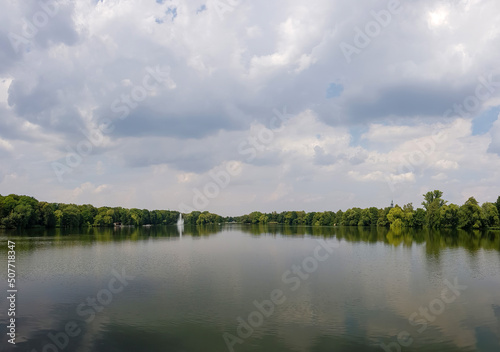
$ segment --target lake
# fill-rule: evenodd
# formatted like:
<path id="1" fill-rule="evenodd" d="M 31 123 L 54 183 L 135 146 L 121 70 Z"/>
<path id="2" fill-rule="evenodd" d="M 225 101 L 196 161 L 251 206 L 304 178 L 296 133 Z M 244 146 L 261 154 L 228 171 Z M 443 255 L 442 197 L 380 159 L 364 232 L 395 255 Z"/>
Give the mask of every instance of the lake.
<path id="1" fill-rule="evenodd" d="M 392 231 L 384 228 L 259 226 L 227 224 L 217 226 L 185 227 L 182 234 L 174 227 L 7 231 L 0 232 L 1 285 L 4 296 L 7 288 L 7 238 L 16 243 L 16 348 L 7 342 L 9 338 L 3 330 L 0 349 L 4 351 L 103 351 L 171 351 L 175 352 L 272 351 L 322 352 L 333 351 L 500 351 L 500 232 L 488 231 L 484 232 L 411 230 Z M 0 306 L 1 327 L 8 325 L 9 300 L 2 299 Z"/>

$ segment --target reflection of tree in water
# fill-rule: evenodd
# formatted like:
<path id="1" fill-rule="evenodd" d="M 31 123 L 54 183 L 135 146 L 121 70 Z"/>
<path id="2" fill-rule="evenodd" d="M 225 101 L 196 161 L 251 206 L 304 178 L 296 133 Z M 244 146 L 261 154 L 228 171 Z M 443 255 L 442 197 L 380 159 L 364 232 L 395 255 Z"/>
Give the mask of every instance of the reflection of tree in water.
<path id="1" fill-rule="evenodd" d="M 256 236 L 288 236 L 292 237 L 307 236 L 330 238 L 335 238 L 349 242 L 362 242 L 373 243 L 382 242 L 396 247 L 401 245 L 410 247 L 414 244 L 425 244 L 428 256 L 438 258 L 442 249 L 453 248 L 465 248 L 473 254 L 481 249 L 500 251 L 500 230 L 485 230 L 439 229 L 420 229 L 400 227 L 389 228 L 385 227 L 329 226 L 302 226 L 274 224 L 256 224 L 252 225 L 236 224 L 222 225 L 210 224 L 208 225 L 185 225 L 183 235 L 195 238 L 214 235 L 226 231 L 239 231 Z M 97 228 L 91 227 L 71 230 L 58 228 L 48 229 L 0 230 L 0 236 L 19 237 L 29 238 L 28 241 L 18 241 L 17 250 L 32 250 L 44 245 L 57 246 L 65 246 L 89 244 L 96 242 L 137 241 L 152 238 L 166 238 L 179 239 L 179 233 L 176 226 L 160 225 L 148 227 L 137 226 L 110 228 Z M 3 246 L 0 251 L 6 251 L 7 247 Z"/>
<path id="2" fill-rule="evenodd" d="M 7 236 L 12 240 L 16 242 L 16 251 L 31 251 L 44 246 L 57 247 L 62 247 L 88 245 L 98 242 L 142 241 L 151 238 L 170 238 L 174 240 L 181 238 L 176 226 L 172 225 L 158 225 L 149 227 L 137 226 L 107 227 L 88 227 L 76 229 L 53 228 L 49 229 L 38 228 L 32 229 L 8 230 L 0 230 L 0 236 Z M 215 235 L 221 231 L 222 226 L 218 225 L 185 225 L 183 236 L 191 236 L 195 238 Z M 0 253 L 8 250 L 7 246 L 0 247 Z M 22 240 L 17 241 L 20 237 Z"/>
<path id="3" fill-rule="evenodd" d="M 397 227 L 389 228 L 385 227 L 329 226 L 292 226 L 276 224 L 259 224 L 249 225 L 239 224 L 234 228 L 243 232 L 258 236 L 266 235 L 283 236 L 311 236 L 332 237 L 349 242 L 366 242 L 371 243 L 382 242 L 394 246 L 405 246 L 410 247 L 414 244 L 426 244 L 426 253 L 430 256 L 438 258 L 442 249 L 453 248 L 465 248 L 471 251 L 476 251 L 480 249 L 500 250 L 500 231 L 496 230 L 487 230 L 437 229 Z"/>

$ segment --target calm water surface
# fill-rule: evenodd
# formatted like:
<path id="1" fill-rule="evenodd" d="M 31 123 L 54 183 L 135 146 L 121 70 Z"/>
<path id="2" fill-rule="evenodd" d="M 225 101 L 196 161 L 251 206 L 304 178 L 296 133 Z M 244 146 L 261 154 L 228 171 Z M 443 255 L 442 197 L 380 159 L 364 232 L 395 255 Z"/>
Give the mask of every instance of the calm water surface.
<path id="1" fill-rule="evenodd" d="M 315 351 L 500 351 L 500 232 L 431 231 L 396 231 L 378 229 L 224 225 L 211 227 L 186 228 L 181 237 L 176 227 L 101 229 L 58 231 L 0 232 L 1 287 L 3 296 L 7 289 L 7 238 L 16 242 L 17 298 L 17 343 L 15 347 L 7 343 L 6 333 L 8 301 L 3 299 L 0 304 L 0 320 L 2 331 L 0 351 L 172 351 L 176 352 L 229 351 L 228 344 L 236 351 Z M 259 312 L 255 303 L 261 304 L 264 314 Z"/>

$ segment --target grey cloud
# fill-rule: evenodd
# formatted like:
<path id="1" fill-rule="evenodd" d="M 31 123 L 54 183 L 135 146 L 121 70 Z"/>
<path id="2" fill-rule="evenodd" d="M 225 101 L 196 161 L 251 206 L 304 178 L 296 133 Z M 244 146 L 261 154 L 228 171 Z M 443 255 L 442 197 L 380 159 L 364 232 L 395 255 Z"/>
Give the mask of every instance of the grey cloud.
<path id="1" fill-rule="evenodd" d="M 282 164 L 283 160 L 282 154 L 278 151 L 264 151 L 262 152 L 258 152 L 256 157 L 253 159 L 249 160 L 245 160 L 243 157 L 243 161 L 256 166 L 276 166 Z"/>
<path id="2" fill-rule="evenodd" d="M 14 40 L 14 42 L 23 42 L 16 47 L 12 47 L 9 49 L 25 54 L 37 49 L 46 49 L 52 45 L 63 44 L 70 46 L 76 43 L 79 38 L 73 20 L 74 5 L 72 2 L 50 1 L 28 1 L 17 4 L 18 8 L 13 10 L 15 14 L 11 19 L 11 25 L 9 29 L 9 33 L 13 34 L 18 38 L 25 38 L 20 40 Z"/>
<path id="3" fill-rule="evenodd" d="M 361 96 L 351 97 L 346 105 L 346 115 L 355 120 L 372 120 L 394 116 L 401 117 L 430 117 L 441 116 L 455 104 L 461 104 L 466 97 L 474 93 L 477 82 L 473 82 L 469 85 L 456 88 L 450 85 L 438 84 L 431 82 L 416 82 L 412 84 L 403 84 L 382 89 L 377 93 L 375 98 L 364 98 Z M 369 92 L 367 96 L 373 96 Z"/>
<path id="4" fill-rule="evenodd" d="M 108 153 L 119 153 L 126 167 L 145 167 L 153 165 L 167 164 L 181 171 L 188 172 L 202 173 L 207 171 L 225 159 L 225 154 L 221 143 L 209 145 L 195 141 L 176 141 L 172 139 L 164 141 L 158 138 L 150 138 L 152 139 L 135 140 L 128 144 L 124 145 L 118 150 L 111 151 Z"/>
<path id="5" fill-rule="evenodd" d="M 317 145 L 314 149 L 315 153 L 314 158 L 314 162 L 316 165 L 320 165 L 325 166 L 334 164 L 339 160 L 338 157 L 328 153 L 321 147 Z"/>
<path id="6" fill-rule="evenodd" d="M 130 137 L 141 137 L 156 136 L 175 137 L 180 139 L 199 138 L 214 134 L 221 130 L 234 130 L 242 128 L 241 122 L 234 120 L 223 111 L 218 114 L 215 112 L 206 112 L 196 109 L 182 114 L 166 111 L 159 111 L 146 107 L 138 107 L 130 113 L 130 115 L 123 120 L 115 119 L 115 130 L 110 134 L 113 138 Z"/>
<path id="7" fill-rule="evenodd" d="M 354 166 L 364 163 L 368 157 L 368 155 L 365 150 L 360 150 L 350 155 L 343 153 L 339 153 L 338 155 L 334 155 L 325 151 L 321 146 L 315 146 L 314 164 L 317 165 L 326 166 L 335 164 L 344 161 Z"/>
<path id="8" fill-rule="evenodd" d="M 57 132 L 71 135 L 77 133 L 78 129 L 84 126 L 84 122 L 79 112 L 75 107 L 71 105 L 71 101 L 65 101 L 66 96 L 64 92 L 65 87 L 62 80 L 63 79 L 55 80 L 51 77 L 40 76 L 34 87 L 28 87 L 28 83 L 20 80 L 14 80 L 9 89 L 9 94 L 8 103 L 13 109 L 17 116 L 21 117 L 52 132 Z"/>
<path id="9" fill-rule="evenodd" d="M 17 54 L 12 48 L 10 41 L 7 37 L 7 33 L 3 31 L 0 31 L 0 74 L 8 73 L 11 66 L 13 66 L 21 57 L 21 53 Z"/>
<path id="10" fill-rule="evenodd" d="M 35 43 L 44 49 L 50 46 L 50 45 L 63 44 L 71 46 L 77 43 L 79 39 L 79 35 L 75 29 L 75 24 L 73 20 L 74 4 L 70 2 L 63 4 L 60 3 L 58 12 L 54 17 L 50 18 L 48 24 L 39 31 L 35 38 Z"/>
<path id="11" fill-rule="evenodd" d="M 317 146 L 313 155 L 273 150 L 262 151 L 252 160 L 238 153 L 238 145 L 247 139 L 254 121 L 269 127 L 275 109 L 297 115 L 307 111 L 329 125 L 347 125 L 351 131 L 375 122 L 381 125 L 407 126 L 415 123 L 429 125 L 449 108 L 474 93 L 478 75 L 487 74 L 486 68 L 498 66 L 498 1 L 471 2 L 466 12 L 463 1 L 450 3 L 450 27 L 428 28 L 428 13 L 443 4 L 428 0 L 403 2 L 404 11 L 348 65 L 339 47 L 341 41 L 352 42 L 356 26 L 363 27 L 371 18 L 370 11 L 386 8 L 387 1 L 360 0 L 355 2 L 319 0 L 311 7 L 299 1 L 279 0 L 273 2 L 258 0 L 241 4 L 222 21 L 208 9 L 196 15 L 202 3 L 179 2 L 178 16 L 159 25 L 153 22 L 170 4 L 158 5 L 153 2 L 91 2 L 65 1 L 59 12 L 34 37 L 28 52 L 15 54 L 6 34 L 22 29 L 22 16 L 29 18 L 39 9 L 38 1 L 4 1 L 0 22 L 0 79 L 13 79 L 7 100 L 11 108 L 0 106 L 0 137 L 15 145 L 13 154 L 4 154 L 1 165 L 10 171 L 16 163 L 32 167 L 27 148 L 37 149 L 37 158 L 65 159 L 66 146 L 74 147 L 85 138 L 80 130 L 112 118 L 115 130 L 107 134 L 111 142 L 95 148 L 87 161 L 104 160 L 113 171 L 91 176 L 89 169 L 80 168 L 72 174 L 75 184 L 87 182 L 89 177 L 107 184 L 118 172 L 123 179 L 121 187 L 134 187 L 141 176 L 147 177 L 150 165 L 167 164 L 166 173 L 175 174 L 177 170 L 202 173 L 228 160 L 241 160 L 252 173 L 251 185 L 257 177 L 266 191 L 275 188 L 277 182 L 289 183 L 296 193 L 320 194 L 334 183 L 344 198 L 345 191 L 354 193 L 375 188 L 369 180 L 361 186 L 353 178 L 338 176 L 349 170 L 362 170 L 368 153 L 375 150 L 387 153 L 398 148 L 395 142 L 360 140 L 360 153 L 344 147 L 340 150 Z M 159 85 L 122 120 L 111 108 L 111 103 L 142 82 L 147 67 L 169 66 L 177 88 L 172 89 Z M 332 82 L 344 88 L 340 95 L 327 99 L 327 90 Z M 416 168 L 416 188 L 428 181 L 419 178 L 424 169 Z M 29 184 L 39 184 L 44 178 L 37 173 L 30 176 Z M 489 152 L 499 152 L 498 138 L 494 136 Z M 306 129 L 297 133 L 297 138 L 314 139 Z M 456 178 L 469 179 L 462 164 Z M 272 179 L 261 170 L 270 169 L 277 164 Z M 25 128 L 25 120 L 40 127 L 31 131 Z M 50 160 L 39 160 L 50 172 Z M 236 196 L 244 194 L 237 186 L 234 191 Z M 334 165 L 334 169 L 313 166 Z M 414 138 L 407 133 L 401 138 Z M 307 188 L 306 183 L 316 184 Z"/>

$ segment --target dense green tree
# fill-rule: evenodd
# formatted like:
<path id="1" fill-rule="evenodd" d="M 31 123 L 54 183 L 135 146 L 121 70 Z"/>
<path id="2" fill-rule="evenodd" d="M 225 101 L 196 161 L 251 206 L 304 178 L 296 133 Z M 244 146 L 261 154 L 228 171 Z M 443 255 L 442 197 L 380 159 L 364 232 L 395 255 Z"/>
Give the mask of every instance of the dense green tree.
<path id="1" fill-rule="evenodd" d="M 397 205 L 390 209 L 390 210 L 388 214 L 387 215 L 387 219 L 389 222 L 391 228 L 394 227 L 402 227 L 404 223 L 403 221 L 405 215 L 402 208 Z"/>
<path id="2" fill-rule="evenodd" d="M 78 206 L 80 214 L 80 220 L 82 225 L 86 226 L 90 226 L 93 224 L 95 216 L 97 215 L 98 211 L 94 206 L 87 204 L 79 206 Z"/>
<path id="3" fill-rule="evenodd" d="M 269 219 L 267 215 L 266 214 L 262 214 L 260 218 L 259 219 L 259 223 L 266 224 L 267 224 Z"/>
<path id="4" fill-rule="evenodd" d="M 94 226 L 105 227 L 113 226 L 114 223 L 119 221 L 115 221 L 115 211 L 112 209 L 108 207 L 101 207 L 97 209 L 97 214 L 94 219 Z M 141 223 L 140 222 L 135 225 L 141 225 Z"/>
<path id="5" fill-rule="evenodd" d="M 208 214 L 208 212 L 202 212 L 198 217 L 196 223 L 198 225 L 202 225 L 209 224 L 210 222 L 210 218 Z"/>
<path id="6" fill-rule="evenodd" d="M 4 204 L 5 210 L 9 213 L 7 221 L 10 225 L 5 227 L 23 227 L 21 228 L 31 227 L 40 224 L 41 213 L 39 208 L 39 204 L 37 200 L 31 197 L 23 196 L 10 195 L 4 199 Z"/>
<path id="7" fill-rule="evenodd" d="M 494 227 L 499 226 L 499 214 L 495 204 L 486 202 L 487 203 L 483 203 L 482 207 L 483 217 L 486 223 L 485 225 L 487 226 Z"/>
<path id="8" fill-rule="evenodd" d="M 434 191 L 430 191 L 423 195 L 424 196 L 424 200 L 422 204 L 426 210 L 427 214 L 426 220 L 428 226 L 432 228 L 436 228 L 440 226 L 441 207 L 447 203 L 440 197 L 443 195 L 443 191 L 435 190 Z"/>
<path id="9" fill-rule="evenodd" d="M 435 191 L 430 191 L 423 195 L 424 196 L 424 200 L 422 204 L 426 210 L 427 210 L 430 205 L 437 200 L 437 204 L 439 208 L 445 204 L 447 202 L 442 199 L 443 192 L 438 190 L 433 190 Z"/>
<path id="10" fill-rule="evenodd" d="M 369 226 L 371 225 L 370 210 L 371 209 L 363 209 L 361 212 L 360 219 L 358 223 L 359 226 Z"/>
<path id="11" fill-rule="evenodd" d="M 387 207 L 383 209 L 380 209 L 379 212 L 379 216 L 377 222 L 377 226 L 386 227 L 384 226 L 389 226 L 390 224 L 388 219 L 387 216 L 392 208 L 391 207 Z"/>
<path id="12" fill-rule="evenodd" d="M 459 209 L 459 223 L 460 227 L 465 228 L 469 228 L 479 229 L 483 227 L 486 221 L 483 216 L 481 207 L 478 204 L 474 197 L 470 197 Z"/>
<path id="13" fill-rule="evenodd" d="M 223 221 L 221 217 L 219 215 L 211 213 L 207 211 L 205 211 L 198 215 L 196 222 L 196 225 L 217 224 Z"/>
<path id="14" fill-rule="evenodd" d="M 2 212 L 6 215 L 3 216 L 8 216 L 14 209 L 18 203 L 19 196 L 13 195 L 12 194 L 3 198 L 2 206 L 3 210 Z"/>
<path id="15" fill-rule="evenodd" d="M 284 217 L 285 224 L 290 225 L 292 225 L 293 224 L 295 219 L 297 219 L 297 212 L 295 211 L 288 211 L 290 212 L 286 212 L 285 219 Z"/>
<path id="16" fill-rule="evenodd" d="M 412 203 L 406 204 L 402 208 L 398 206 L 381 209 L 374 207 L 363 209 L 355 207 L 345 210 L 319 212 L 291 211 L 264 213 L 256 211 L 242 216 L 223 218 L 207 211 L 195 211 L 183 215 L 186 225 L 216 224 L 233 220 L 244 223 L 262 224 L 273 223 L 292 225 L 327 226 L 339 225 L 354 226 L 391 226 L 394 235 L 399 227 L 458 227 L 478 229 L 488 227 L 500 226 L 499 214 L 500 196 L 496 203 L 484 203 L 481 207 L 472 196 L 460 207 L 442 200 L 442 191 L 436 190 L 424 194 L 423 208 L 414 209 Z M 39 202 L 33 197 L 11 194 L 7 196 L 0 195 L 0 227 L 8 228 L 41 226 L 48 227 L 113 226 L 117 221 L 125 225 L 175 225 L 179 216 L 179 212 L 167 210 L 132 209 L 103 207 L 97 208 L 89 204 L 83 205 Z"/>
<path id="17" fill-rule="evenodd" d="M 72 204 L 69 205 L 61 208 L 62 213 L 62 217 L 60 225 L 61 227 L 70 228 L 78 227 L 80 226 L 81 216 L 80 212 L 77 206 Z"/>
<path id="18" fill-rule="evenodd" d="M 343 212 L 342 210 L 338 210 L 336 213 L 336 224 L 339 225 L 340 225 L 343 217 Z"/>
<path id="19" fill-rule="evenodd" d="M 379 209 L 375 207 L 370 207 L 369 209 L 370 225 L 375 226 L 376 226 L 378 221 L 379 215 Z"/>
<path id="20" fill-rule="evenodd" d="M 158 212 L 154 210 L 150 212 L 150 223 L 153 225 L 157 225 L 159 223 Z"/>
<path id="21" fill-rule="evenodd" d="M 149 210 L 143 208 L 141 218 L 141 223 L 142 225 L 151 224 L 151 219 Z"/>
<path id="22" fill-rule="evenodd" d="M 429 227 L 433 228 L 437 228 L 441 225 L 440 224 L 441 209 L 439 205 L 439 202 L 435 200 L 429 204 L 426 210 L 426 221 Z"/>
<path id="23" fill-rule="evenodd" d="M 361 218 L 361 209 L 359 208 L 350 208 L 352 209 L 347 209 L 344 213 L 342 217 L 342 221 L 341 223 L 346 226 L 358 226 L 359 223 Z"/>
<path id="24" fill-rule="evenodd" d="M 422 227 L 426 225 L 426 214 L 425 210 L 421 208 L 417 208 L 415 212 L 414 213 L 413 222 L 413 226 L 416 227 Z"/>
<path id="25" fill-rule="evenodd" d="M 310 212 L 306 214 L 305 220 L 305 224 L 309 226 L 315 225 L 314 224 L 313 220 L 316 213 L 317 212 Z"/>
<path id="26" fill-rule="evenodd" d="M 14 209 L 11 215 L 18 227 L 24 228 L 29 227 L 33 214 L 33 210 L 31 206 L 28 204 L 24 203 L 19 203 Z"/>
<path id="27" fill-rule="evenodd" d="M 142 216 L 143 215 L 142 210 L 136 208 L 132 208 L 131 210 L 130 208 L 130 215 L 132 220 L 132 224 L 138 226 L 143 225 L 143 221 Z"/>
<path id="28" fill-rule="evenodd" d="M 52 228 L 56 226 L 56 218 L 54 214 L 54 212 L 55 206 L 46 202 L 40 202 L 39 205 L 41 216 L 41 225 L 48 228 Z"/>
<path id="29" fill-rule="evenodd" d="M 440 210 L 440 222 L 442 227 L 447 227 L 456 228 L 459 224 L 459 208 L 457 205 L 453 204 L 448 204 L 450 205 L 443 205 Z"/>
<path id="30" fill-rule="evenodd" d="M 407 203 L 409 204 L 404 205 L 402 211 L 403 209 L 403 216 L 402 221 L 404 226 L 407 227 L 413 227 L 414 225 L 414 209 L 412 203 Z"/>
<path id="31" fill-rule="evenodd" d="M 132 218 L 132 216 L 130 213 L 130 209 L 124 209 L 122 210 L 118 210 L 118 214 L 119 214 L 117 223 L 118 222 L 120 222 L 124 225 L 133 225 L 134 221 Z"/>
<path id="32" fill-rule="evenodd" d="M 323 211 L 323 216 L 321 224 L 323 226 L 333 226 L 336 222 L 336 215 L 334 212 L 330 211 L 325 211 L 324 213 Z"/>
<path id="33" fill-rule="evenodd" d="M 306 221 L 306 213 L 303 211 L 299 211 L 295 213 L 297 213 L 297 217 L 294 221 L 294 224 L 299 225 L 304 225 Z"/>
<path id="34" fill-rule="evenodd" d="M 250 222 L 251 223 L 255 224 L 259 223 L 259 220 L 262 215 L 263 215 L 262 213 L 258 211 L 255 211 L 249 214 L 250 220 L 249 218 Z"/>
<path id="35" fill-rule="evenodd" d="M 316 212 L 313 217 L 312 224 L 314 226 L 321 226 L 321 225 L 323 221 L 323 212 Z"/>

